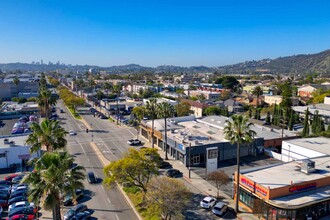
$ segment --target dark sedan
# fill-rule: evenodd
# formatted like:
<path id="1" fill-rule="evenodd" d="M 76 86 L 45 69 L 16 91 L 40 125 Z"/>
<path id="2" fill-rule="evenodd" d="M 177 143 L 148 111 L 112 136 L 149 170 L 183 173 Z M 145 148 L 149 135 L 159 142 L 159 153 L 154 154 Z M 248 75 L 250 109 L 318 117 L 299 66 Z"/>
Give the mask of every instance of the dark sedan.
<path id="1" fill-rule="evenodd" d="M 165 174 L 166 174 L 166 176 L 174 178 L 177 177 L 181 177 L 182 176 L 182 172 L 178 171 L 180 170 L 174 169 L 170 169 L 168 170 L 167 170 Z"/>
<path id="2" fill-rule="evenodd" d="M 17 202 L 23 201 L 27 201 L 28 200 L 27 196 L 19 196 L 12 198 L 8 200 L 8 205 L 10 205 Z"/>
<path id="3" fill-rule="evenodd" d="M 8 215 L 10 217 L 11 217 L 18 214 L 33 215 L 35 214 L 34 209 L 33 207 L 18 207 L 20 208 L 15 208 L 10 211 Z"/>
<path id="4" fill-rule="evenodd" d="M 68 194 L 70 195 L 68 195 L 65 197 L 63 202 L 64 206 L 68 206 L 73 204 L 72 198 L 73 199 L 72 195 Z M 77 189 L 75 193 L 76 195 L 76 200 L 79 200 L 83 198 L 84 196 L 84 194 L 83 190 L 79 189 L 78 190 Z"/>

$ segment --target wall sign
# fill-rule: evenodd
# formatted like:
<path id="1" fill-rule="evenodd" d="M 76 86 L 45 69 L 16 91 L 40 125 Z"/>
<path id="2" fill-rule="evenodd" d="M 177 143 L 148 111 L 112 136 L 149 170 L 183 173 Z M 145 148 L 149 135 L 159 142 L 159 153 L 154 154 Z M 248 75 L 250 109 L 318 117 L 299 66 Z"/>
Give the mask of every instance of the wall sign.
<path id="1" fill-rule="evenodd" d="M 254 189 L 254 182 L 251 181 L 245 178 L 241 178 L 241 183 L 247 186 L 252 189 Z"/>
<path id="2" fill-rule="evenodd" d="M 242 177 L 240 182 L 253 190 L 254 191 L 255 191 L 263 195 L 263 196 L 267 196 L 268 192 L 268 191 L 264 189 L 264 188 L 260 186 L 256 186 L 254 182 L 247 179 L 243 177 Z"/>
<path id="3" fill-rule="evenodd" d="M 289 192 L 293 193 L 294 192 L 298 192 L 311 189 L 316 188 L 317 185 L 315 181 L 314 183 L 309 183 L 301 185 L 296 185 L 292 186 L 289 188 Z"/>

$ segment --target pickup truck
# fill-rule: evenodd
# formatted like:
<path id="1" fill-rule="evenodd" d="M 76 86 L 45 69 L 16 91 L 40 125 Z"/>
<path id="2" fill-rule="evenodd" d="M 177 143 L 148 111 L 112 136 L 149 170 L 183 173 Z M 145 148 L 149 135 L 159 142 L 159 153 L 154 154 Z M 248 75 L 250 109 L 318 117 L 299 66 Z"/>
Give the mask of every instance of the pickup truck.
<path id="1" fill-rule="evenodd" d="M 132 145 L 142 144 L 141 143 L 141 141 L 137 139 L 131 139 L 127 141 L 127 144 Z"/>

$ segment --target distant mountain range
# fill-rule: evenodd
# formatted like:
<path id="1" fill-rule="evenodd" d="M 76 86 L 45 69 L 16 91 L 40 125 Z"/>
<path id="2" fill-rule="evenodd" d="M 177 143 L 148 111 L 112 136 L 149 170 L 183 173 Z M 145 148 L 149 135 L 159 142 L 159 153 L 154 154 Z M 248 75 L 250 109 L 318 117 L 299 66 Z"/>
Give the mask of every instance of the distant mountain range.
<path id="1" fill-rule="evenodd" d="M 66 69 L 73 72 L 84 72 L 90 69 L 106 71 L 110 73 L 136 73 L 145 71 L 159 73 L 184 73 L 217 72 L 225 74 L 249 74 L 260 73 L 283 74 L 296 74 L 294 75 L 310 73 L 330 74 L 330 50 L 326 50 L 322 52 L 314 54 L 305 54 L 282 57 L 274 59 L 266 59 L 255 61 L 248 61 L 236 64 L 216 67 L 197 66 L 185 67 L 166 65 L 155 67 L 146 67 L 135 64 L 122 65 L 120 66 L 103 67 L 88 65 L 71 65 L 57 64 L 47 65 L 20 63 L 16 63 L 0 64 L 0 69 L 4 72 L 21 70 L 24 71 L 44 71 L 42 72 L 54 71 L 60 69 Z"/>

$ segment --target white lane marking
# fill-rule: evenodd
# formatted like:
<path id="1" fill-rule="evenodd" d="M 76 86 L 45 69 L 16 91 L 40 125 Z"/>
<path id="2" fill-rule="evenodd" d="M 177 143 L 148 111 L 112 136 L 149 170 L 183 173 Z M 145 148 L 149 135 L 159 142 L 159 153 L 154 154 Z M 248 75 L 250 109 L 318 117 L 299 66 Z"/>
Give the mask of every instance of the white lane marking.
<path id="1" fill-rule="evenodd" d="M 101 188 L 104 190 L 103 184 L 102 186 L 101 184 Z"/>
<path id="2" fill-rule="evenodd" d="M 107 198 L 107 199 L 111 206 L 111 204 L 112 204 L 109 198 Z"/>
<path id="3" fill-rule="evenodd" d="M 135 138 L 136 134 L 132 134 L 134 133 L 129 130 L 131 129 L 127 129 Z"/>
<path id="4" fill-rule="evenodd" d="M 118 149 L 119 149 L 120 152 L 124 154 L 126 151 L 124 151 L 119 147 L 117 147 L 119 146 L 115 144 L 113 140 L 110 140 L 110 142 L 112 142 L 114 146 Z"/>
<path id="5" fill-rule="evenodd" d="M 117 214 L 115 214 L 115 215 L 117 219 L 118 220 L 120 220 Z"/>

